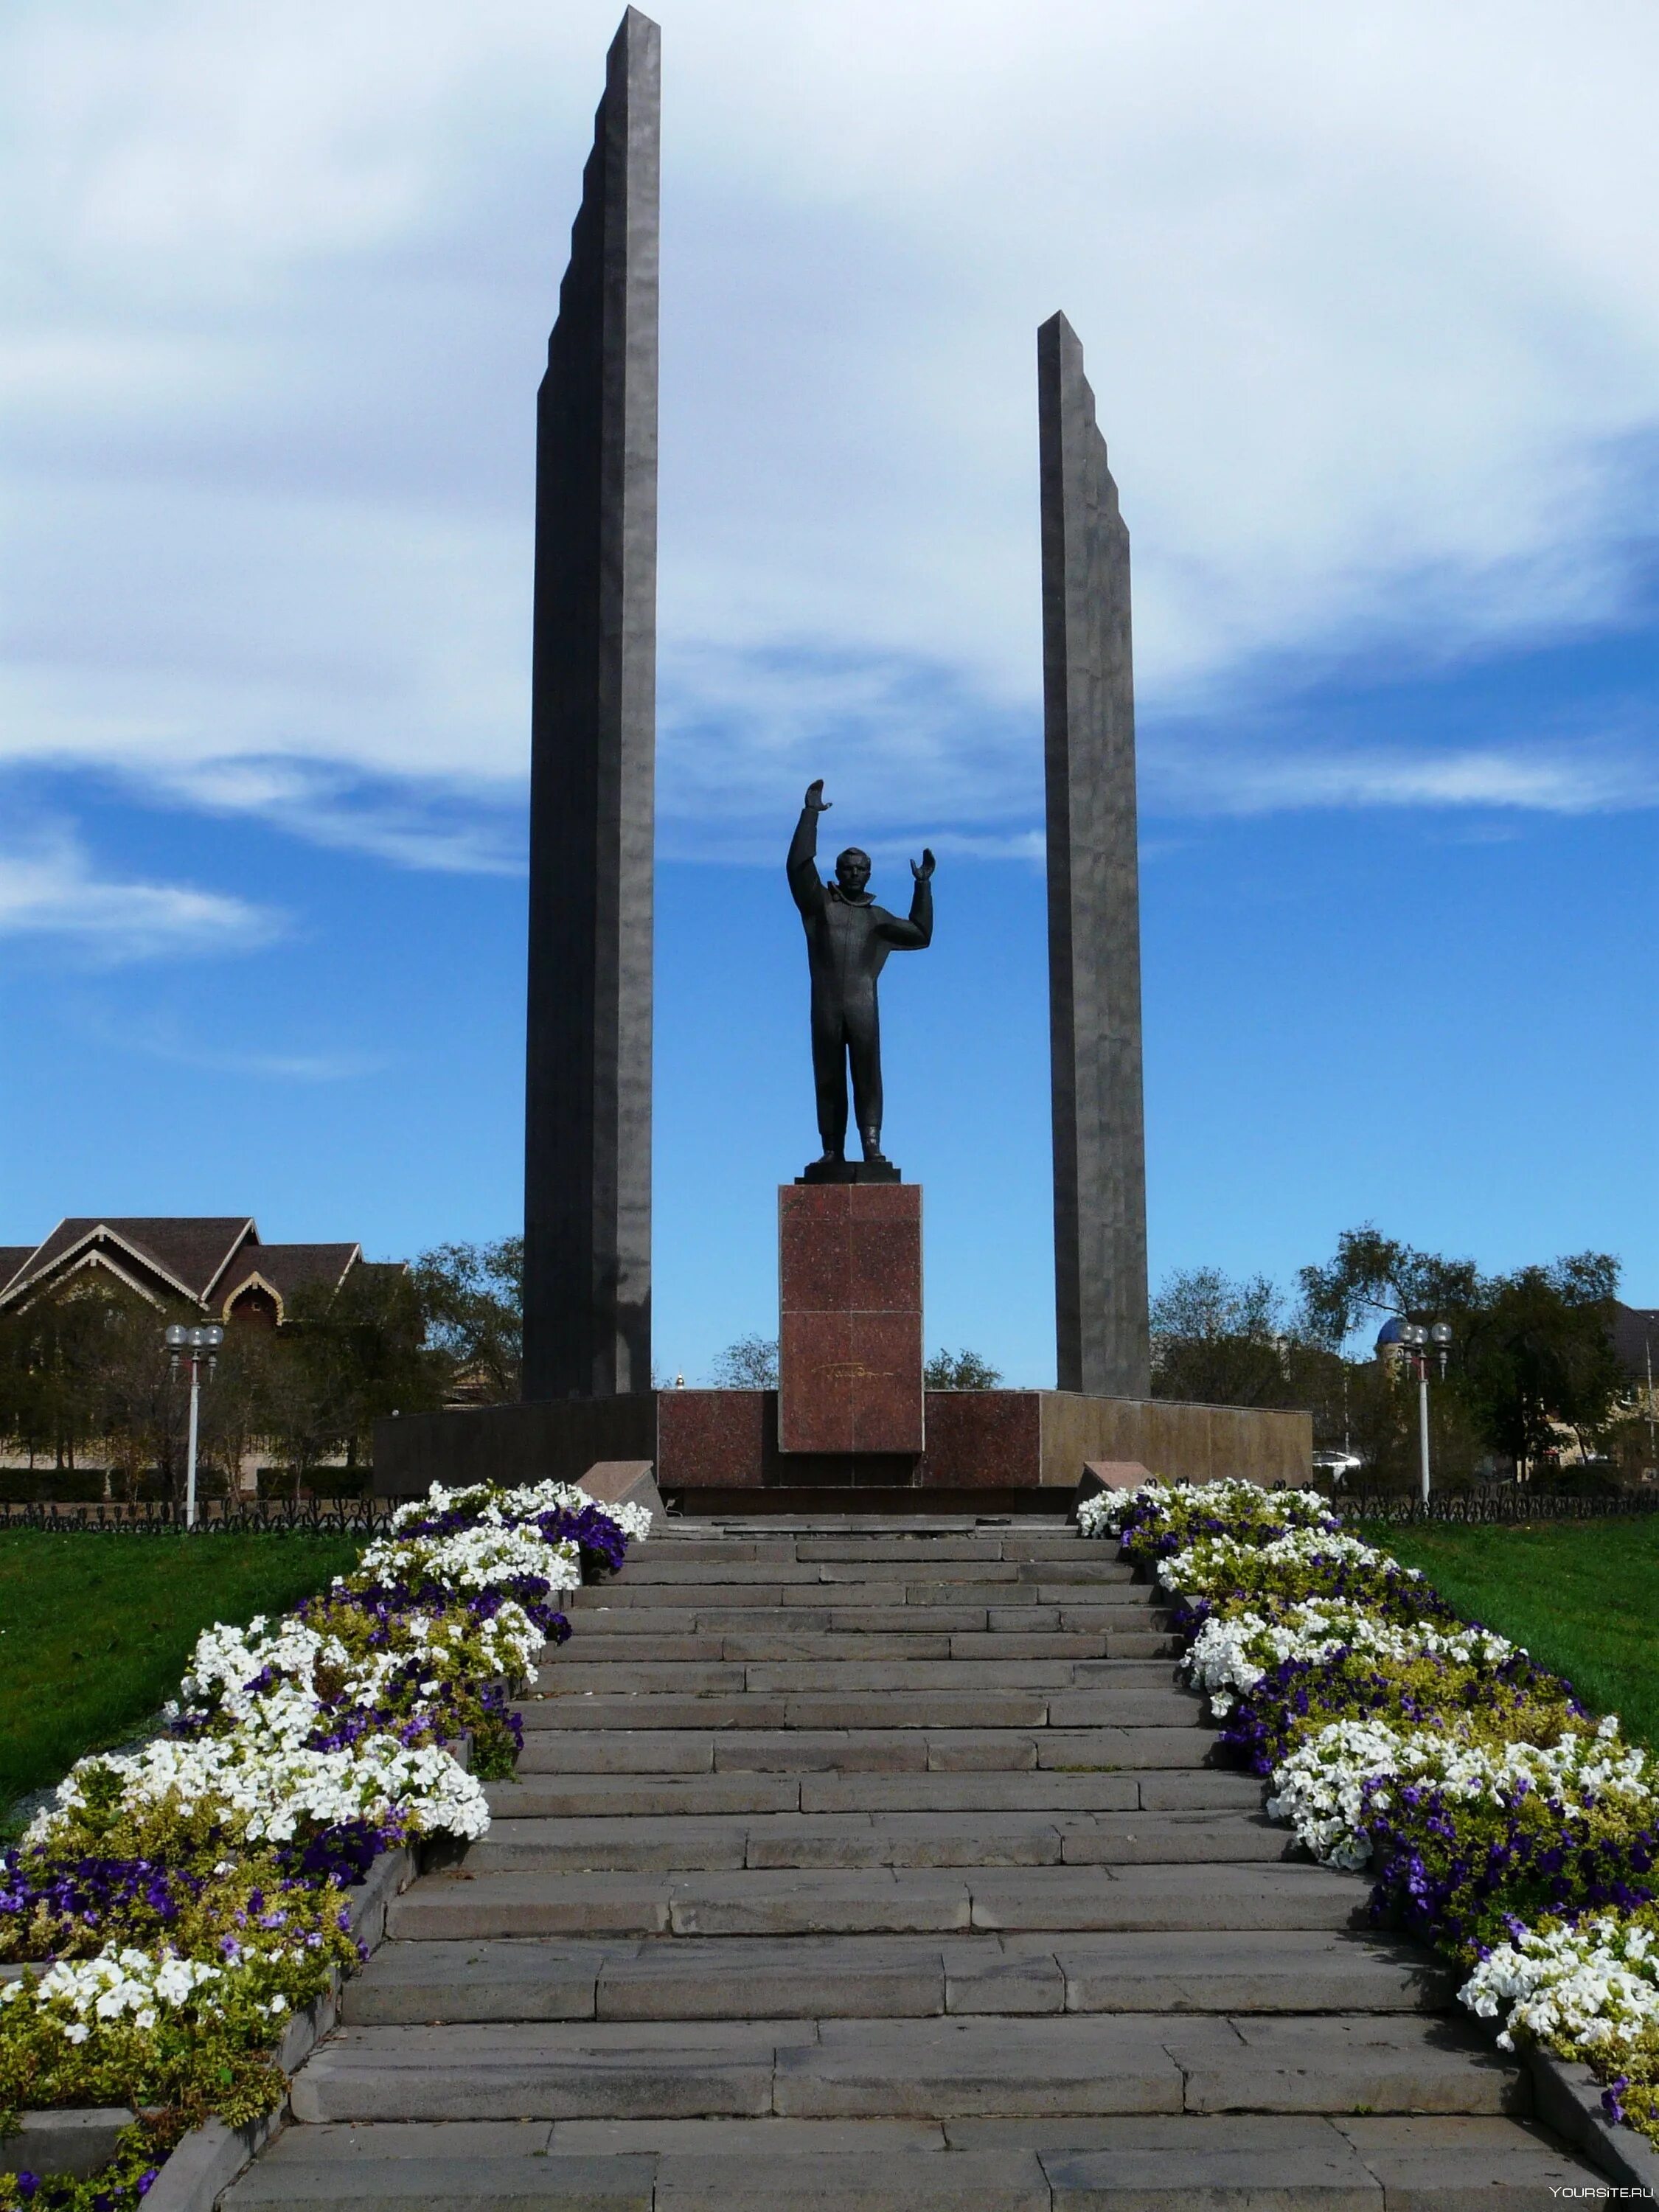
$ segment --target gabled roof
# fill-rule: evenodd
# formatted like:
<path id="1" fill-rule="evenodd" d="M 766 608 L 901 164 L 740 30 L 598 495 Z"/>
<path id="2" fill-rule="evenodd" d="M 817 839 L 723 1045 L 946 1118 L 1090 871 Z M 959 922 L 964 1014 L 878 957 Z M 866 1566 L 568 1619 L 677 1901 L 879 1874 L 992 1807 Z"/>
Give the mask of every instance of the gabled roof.
<path id="1" fill-rule="evenodd" d="M 258 1243 L 257 1226 L 249 1217 L 98 1218 L 65 1218 L 27 1258 L 0 1296 L 9 1298 L 50 1277 L 66 1271 L 96 1251 L 108 1249 L 119 1273 L 130 1279 L 147 1273 L 155 1279 L 155 1285 L 201 1304 L 213 1281 L 244 1243 Z"/>
<path id="2" fill-rule="evenodd" d="M 0 1293 L 3 1292 L 6 1288 L 38 1248 L 33 1247 L 0 1247 Z"/>
<path id="3" fill-rule="evenodd" d="M 238 1251 L 213 1288 L 214 1304 L 222 1311 L 227 1311 L 238 1295 L 252 1285 L 265 1288 L 276 1297 L 279 1311 L 297 1290 L 316 1284 L 337 1289 L 362 1253 L 358 1243 L 248 1244 Z"/>

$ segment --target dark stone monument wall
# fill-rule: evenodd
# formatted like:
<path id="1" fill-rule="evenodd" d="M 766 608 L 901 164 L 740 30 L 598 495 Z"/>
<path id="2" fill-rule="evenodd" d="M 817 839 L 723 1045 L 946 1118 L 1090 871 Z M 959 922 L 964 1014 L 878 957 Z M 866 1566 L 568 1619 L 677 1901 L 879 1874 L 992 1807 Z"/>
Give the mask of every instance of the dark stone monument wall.
<path id="1" fill-rule="evenodd" d="M 1046 780 L 1056 1286 L 1057 1378 L 1060 1390 L 1116 1399 L 1150 1396 L 1137 835 L 1128 539 L 1076 334 L 1058 313 L 1038 331 Z"/>
<path id="2" fill-rule="evenodd" d="M 654 22 L 629 8 L 613 42 L 538 403 L 533 652 L 525 1252 L 525 1395 L 528 1400 L 646 1392 L 650 1388 L 652 1012 L 657 456 L 659 33 Z"/>
<path id="3" fill-rule="evenodd" d="M 651 1462 L 659 1487 L 693 1511 L 782 1510 L 816 1510 L 838 1492 L 848 1504 L 981 1511 L 1064 1510 L 1088 1462 L 1138 1462 L 1166 1480 L 1206 1481 L 1224 1476 L 1301 1486 L 1311 1477 L 1312 1428 L 1309 1413 L 1153 1401 L 1103 1400 L 1052 1391 L 927 1391 L 924 1452 L 854 1451 L 789 1452 L 780 1449 L 778 1392 L 688 1389 L 604 1399 L 556 1401 L 384 1419 L 374 1425 L 374 1477 L 377 1495 L 422 1494 L 431 1485 L 578 1480 L 596 1461 Z"/>

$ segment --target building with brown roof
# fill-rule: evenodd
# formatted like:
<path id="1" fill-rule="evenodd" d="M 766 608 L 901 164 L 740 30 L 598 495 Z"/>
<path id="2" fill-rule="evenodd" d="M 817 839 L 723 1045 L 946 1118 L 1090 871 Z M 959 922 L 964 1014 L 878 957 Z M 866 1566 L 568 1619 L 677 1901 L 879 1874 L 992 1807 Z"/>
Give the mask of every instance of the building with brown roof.
<path id="1" fill-rule="evenodd" d="M 0 1311 L 22 1308 L 87 1274 L 124 1287 L 160 1309 L 193 1304 L 204 1317 L 232 1325 L 279 1327 L 296 1291 L 315 1286 L 336 1291 L 356 1270 L 404 1272 L 402 1263 L 365 1262 L 358 1243 L 264 1243 L 252 1217 L 82 1218 L 64 1218 L 36 1248 L 0 1247 Z"/>

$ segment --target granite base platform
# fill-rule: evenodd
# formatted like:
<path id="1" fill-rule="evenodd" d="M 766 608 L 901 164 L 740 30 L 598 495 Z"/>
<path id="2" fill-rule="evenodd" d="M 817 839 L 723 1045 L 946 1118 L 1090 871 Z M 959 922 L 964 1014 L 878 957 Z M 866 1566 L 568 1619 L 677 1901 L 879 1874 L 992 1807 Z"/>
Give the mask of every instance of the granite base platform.
<path id="1" fill-rule="evenodd" d="M 374 1429 L 374 1492 L 382 1496 L 418 1495 L 433 1484 L 577 1480 L 597 1461 L 651 1461 L 665 1499 L 684 1510 L 811 1510 L 835 1503 L 914 1511 L 923 1492 L 928 1509 L 989 1511 L 1066 1510 L 1088 1461 L 1136 1461 L 1164 1479 L 1200 1480 L 1234 1475 L 1265 1484 L 1304 1484 L 1311 1474 L 1311 1419 L 1309 1413 L 1016 1390 L 927 1392 L 926 1448 L 921 1454 L 813 1454 L 779 1450 L 776 1392 L 679 1389 L 610 1399 L 523 1403 L 381 1419 Z"/>

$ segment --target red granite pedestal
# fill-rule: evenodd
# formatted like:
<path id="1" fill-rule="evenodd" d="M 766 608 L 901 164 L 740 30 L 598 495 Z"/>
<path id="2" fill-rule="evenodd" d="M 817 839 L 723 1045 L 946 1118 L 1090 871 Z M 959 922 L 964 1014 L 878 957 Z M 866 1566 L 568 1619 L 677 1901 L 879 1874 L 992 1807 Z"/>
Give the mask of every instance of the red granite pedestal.
<path id="1" fill-rule="evenodd" d="M 784 1455 L 919 1455 L 925 1449 L 921 1188 L 896 1183 L 801 1183 L 781 1187 L 779 1195 L 780 1360 L 778 1449 Z"/>

